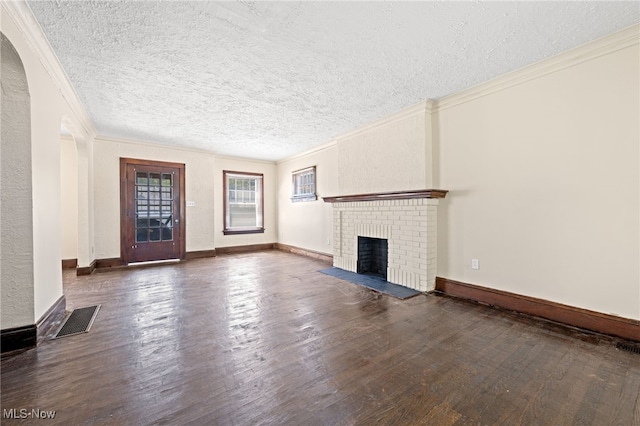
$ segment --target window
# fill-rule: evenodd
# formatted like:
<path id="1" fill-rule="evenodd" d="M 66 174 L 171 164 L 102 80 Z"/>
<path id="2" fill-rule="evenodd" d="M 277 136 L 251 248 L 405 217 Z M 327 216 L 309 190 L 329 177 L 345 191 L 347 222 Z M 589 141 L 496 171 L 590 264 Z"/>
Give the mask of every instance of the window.
<path id="1" fill-rule="evenodd" d="M 225 210 L 224 231 L 224 235 L 235 234 L 258 233 L 264 232 L 263 221 L 263 175 L 259 174 L 227 171 L 224 171 L 224 183 L 225 193 L 224 206 Z"/>
<path id="2" fill-rule="evenodd" d="M 292 172 L 292 196 L 291 198 L 293 202 L 300 201 L 309 201 L 317 199 L 316 190 L 316 167 L 312 166 L 304 169 Z"/>

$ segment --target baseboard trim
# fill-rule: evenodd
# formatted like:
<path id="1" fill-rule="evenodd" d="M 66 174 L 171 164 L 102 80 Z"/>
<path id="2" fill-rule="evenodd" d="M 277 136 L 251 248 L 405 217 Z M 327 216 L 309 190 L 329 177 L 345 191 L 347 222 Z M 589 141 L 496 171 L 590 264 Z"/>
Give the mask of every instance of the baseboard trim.
<path id="1" fill-rule="evenodd" d="M 50 331 L 55 329 L 64 319 L 66 315 L 66 299 L 63 294 L 41 317 L 36 324 L 38 341 L 47 336 Z"/>
<path id="2" fill-rule="evenodd" d="M 96 260 L 96 269 L 101 269 L 119 267 L 124 266 L 124 264 L 121 258 L 106 258 L 104 259 L 100 259 Z"/>
<path id="3" fill-rule="evenodd" d="M 78 272 L 77 275 L 86 275 L 90 274 L 96 270 L 103 270 L 108 269 L 128 267 L 132 265 L 126 265 L 121 258 L 106 258 L 102 259 L 97 259 L 93 261 L 89 267 L 77 268 Z M 184 260 L 188 260 L 200 258 L 216 257 L 216 249 L 211 250 L 193 251 L 186 253 Z"/>
<path id="4" fill-rule="evenodd" d="M 37 328 L 35 324 L 0 330 L 0 352 L 3 354 L 27 348 L 35 347 L 37 342 Z"/>
<path id="5" fill-rule="evenodd" d="M 275 243 L 266 243 L 264 244 L 257 244 L 238 246 L 220 247 L 208 250 L 190 251 L 186 253 L 184 260 L 188 260 L 215 257 L 219 254 L 235 254 L 277 249 L 283 251 L 306 256 L 324 261 L 332 264 L 334 258 L 330 255 L 283 244 Z M 77 275 L 88 275 L 97 270 L 126 267 L 121 258 L 106 258 L 104 259 L 96 259 L 87 267 L 81 267 L 77 268 Z"/>
<path id="6" fill-rule="evenodd" d="M 62 268 L 65 269 L 73 269 L 77 268 L 77 259 L 62 259 Z"/>
<path id="7" fill-rule="evenodd" d="M 267 243 L 265 244 L 258 244 L 238 246 L 223 247 L 219 247 L 215 249 L 217 254 L 232 254 L 252 252 L 256 251 L 271 250 L 275 248 L 276 243 Z"/>
<path id="8" fill-rule="evenodd" d="M 451 296 L 469 300 L 542 318 L 570 326 L 631 340 L 640 341 L 640 321 L 597 312 L 545 300 L 456 281 L 436 276 L 436 292 Z"/>
<path id="9" fill-rule="evenodd" d="M 330 264 L 333 264 L 333 256 L 327 254 L 305 249 L 294 246 L 279 243 L 275 243 L 275 248 L 281 251 L 287 252 L 304 256 L 312 258 L 323 261 Z"/>
<path id="10" fill-rule="evenodd" d="M 107 258 L 103 259 L 94 259 L 88 267 L 77 267 L 77 276 L 85 275 L 89 275 L 93 273 L 97 269 L 103 269 L 119 267 L 124 266 L 121 258 Z"/>
<path id="11" fill-rule="evenodd" d="M 0 332 L 1 337 L 0 342 L 0 352 L 3 354 L 19 350 L 35 347 L 40 340 L 46 337 L 49 332 L 56 329 L 59 324 L 63 321 L 66 315 L 66 299 L 63 294 L 58 300 L 51 305 L 35 324 L 2 330 Z"/>
<path id="12" fill-rule="evenodd" d="M 185 260 L 197 259 L 202 258 L 206 258 L 215 257 L 216 255 L 216 249 L 210 249 L 212 250 L 207 250 L 193 251 L 187 252 L 185 256 Z"/>
<path id="13" fill-rule="evenodd" d="M 88 267 L 77 267 L 76 272 L 76 276 L 88 275 L 92 274 L 96 268 L 96 260 L 93 260 Z"/>

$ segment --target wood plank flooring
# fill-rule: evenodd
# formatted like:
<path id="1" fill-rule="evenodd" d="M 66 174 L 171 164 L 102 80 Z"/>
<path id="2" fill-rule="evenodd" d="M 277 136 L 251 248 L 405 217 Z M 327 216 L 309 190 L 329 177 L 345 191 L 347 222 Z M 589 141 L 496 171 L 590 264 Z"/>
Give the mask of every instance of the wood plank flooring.
<path id="1" fill-rule="evenodd" d="M 77 424 L 140 425 L 151 424 L 200 425 L 640 425 L 640 355 L 616 349 L 613 340 L 479 305 L 434 295 L 422 295 L 400 302 L 318 272 L 326 263 L 276 250 L 223 256 L 170 265 L 117 270 L 78 277 L 65 270 L 64 279 L 67 308 L 102 304 L 90 333 L 41 342 L 37 348 L 1 359 L 2 424 L 27 424 L 36 419 L 7 419 L 7 410 L 54 410 L 56 418 L 38 423 L 73 425 Z"/>

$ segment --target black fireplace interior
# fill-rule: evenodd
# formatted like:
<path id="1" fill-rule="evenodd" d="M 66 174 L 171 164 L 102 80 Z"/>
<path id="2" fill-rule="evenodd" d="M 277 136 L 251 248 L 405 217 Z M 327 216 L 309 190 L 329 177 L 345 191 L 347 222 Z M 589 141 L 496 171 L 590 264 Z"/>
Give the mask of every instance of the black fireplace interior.
<path id="1" fill-rule="evenodd" d="M 357 273 L 371 275 L 387 279 L 388 253 L 388 240 L 384 239 L 364 237 L 358 236 L 358 250 Z"/>

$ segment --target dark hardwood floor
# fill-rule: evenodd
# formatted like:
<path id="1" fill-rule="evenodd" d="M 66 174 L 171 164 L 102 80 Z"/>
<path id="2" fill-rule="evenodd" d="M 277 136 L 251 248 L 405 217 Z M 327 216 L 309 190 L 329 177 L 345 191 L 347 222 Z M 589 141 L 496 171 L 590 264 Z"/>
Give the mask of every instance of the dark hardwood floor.
<path id="1" fill-rule="evenodd" d="M 5 424 L 27 424 L 36 420 L 7 419 L 8 410 L 55 410 L 55 418 L 38 424 L 97 424 L 130 425 L 159 424 L 278 425 L 640 425 L 640 355 L 616 349 L 614 340 L 484 306 L 435 295 L 422 295 L 400 302 L 316 271 L 328 265 L 319 261 L 275 250 L 202 259 L 172 265 L 115 270 L 78 277 L 64 270 L 65 293 L 68 308 L 103 304 L 89 333 L 56 340 L 43 340 L 37 348 L 1 359 L 1 400 Z"/>

